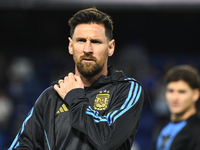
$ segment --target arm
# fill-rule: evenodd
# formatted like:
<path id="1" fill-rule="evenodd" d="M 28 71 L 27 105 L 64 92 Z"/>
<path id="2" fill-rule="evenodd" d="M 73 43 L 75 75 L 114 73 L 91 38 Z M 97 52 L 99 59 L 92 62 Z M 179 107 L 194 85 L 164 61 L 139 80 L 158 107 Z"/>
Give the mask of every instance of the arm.
<path id="1" fill-rule="evenodd" d="M 84 96 L 80 94 L 85 92 L 81 89 L 75 89 L 77 90 L 73 90 L 66 96 L 65 101 L 69 104 L 69 108 L 71 115 L 70 120 L 71 118 L 71 123 L 72 127 L 76 128 L 76 129 L 81 131 L 87 135 L 91 143 L 98 149 L 115 149 L 122 145 L 122 143 L 126 141 L 131 135 L 135 136 L 137 129 L 142 108 L 143 101 L 143 97 L 141 94 L 140 97 L 134 105 L 134 101 L 129 107 L 123 107 L 123 104 L 121 104 L 121 108 L 117 109 L 116 110 L 114 104 L 111 109 L 107 114 L 103 115 L 99 115 L 97 110 L 93 110 L 91 106 L 89 106 L 87 97 L 84 97 Z M 119 99 L 116 101 L 124 101 L 124 98 L 120 97 L 123 99 Z M 69 97 L 75 97 L 69 101 Z"/>
<path id="2" fill-rule="evenodd" d="M 134 137 L 136 133 L 143 104 L 143 92 L 142 87 L 138 84 L 134 82 L 131 83 L 121 84 L 118 91 L 115 92 L 115 103 L 111 104 L 110 109 L 109 107 L 109 112 L 101 116 L 98 111 L 94 110 L 89 105 L 89 99 L 85 96 L 85 92 L 83 88 L 77 88 L 72 90 L 65 95 L 64 101 L 68 104 L 71 122 L 70 122 L 72 127 L 84 133 L 88 138 L 93 145 L 98 149 L 115 149 L 121 146 L 130 136 Z"/>
<path id="3" fill-rule="evenodd" d="M 42 109 L 43 102 L 44 92 L 37 100 L 34 106 L 29 113 L 24 121 L 20 130 L 15 138 L 13 142 L 8 150 L 12 150 L 14 149 L 19 150 L 17 149 L 30 150 L 39 149 L 43 149 L 44 137 L 43 116 L 43 107 Z"/>

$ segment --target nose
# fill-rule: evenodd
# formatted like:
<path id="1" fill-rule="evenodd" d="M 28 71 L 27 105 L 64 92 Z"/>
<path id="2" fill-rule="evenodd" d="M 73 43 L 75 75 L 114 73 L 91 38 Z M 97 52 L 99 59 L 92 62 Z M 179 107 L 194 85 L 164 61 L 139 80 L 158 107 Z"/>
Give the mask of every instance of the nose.
<path id="1" fill-rule="evenodd" d="M 174 92 L 171 96 L 171 98 L 173 101 L 177 101 L 179 98 L 179 93 L 178 92 Z"/>
<path id="2" fill-rule="evenodd" d="M 83 49 L 84 53 L 92 53 L 93 51 L 91 46 L 91 42 L 89 41 L 88 41 L 85 43 L 84 50 Z"/>

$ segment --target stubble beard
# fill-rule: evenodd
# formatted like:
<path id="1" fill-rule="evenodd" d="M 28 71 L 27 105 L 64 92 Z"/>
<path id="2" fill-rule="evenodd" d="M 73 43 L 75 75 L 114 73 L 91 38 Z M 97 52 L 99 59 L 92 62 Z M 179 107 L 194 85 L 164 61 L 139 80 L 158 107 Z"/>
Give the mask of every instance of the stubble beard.
<path id="1" fill-rule="evenodd" d="M 78 62 L 77 64 L 77 68 L 79 72 L 82 76 L 86 78 L 90 78 L 96 75 L 101 72 L 102 69 L 102 65 L 101 67 L 100 65 L 96 63 L 97 64 L 86 63 Z"/>
<path id="2" fill-rule="evenodd" d="M 101 72 L 106 61 L 106 57 L 104 55 L 104 58 L 98 62 L 97 61 L 97 60 L 91 56 L 91 58 L 93 58 L 94 62 L 90 63 L 90 62 L 83 63 L 81 58 L 80 61 L 77 62 L 77 68 L 79 72 L 83 77 L 87 78 L 91 78 L 100 73 Z"/>

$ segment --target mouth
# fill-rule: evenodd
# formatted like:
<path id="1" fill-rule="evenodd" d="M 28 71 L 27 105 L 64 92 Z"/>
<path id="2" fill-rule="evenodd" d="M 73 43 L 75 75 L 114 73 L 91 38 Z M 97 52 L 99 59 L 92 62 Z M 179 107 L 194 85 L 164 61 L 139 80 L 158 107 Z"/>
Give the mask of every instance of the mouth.
<path id="1" fill-rule="evenodd" d="M 177 104 L 172 104 L 171 107 L 176 108 L 180 106 Z"/>
<path id="2" fill-rule="evenodd" d="M 82 61 L 85 62 L 94 62 L 95 60 L 91 58 L 83 58 Z"/>
<path id="3" fill-rule="evenodd" d="M 82 61 L 87 62 L 91 62 L 95 60 L 90 59 L 82 59 Z"/>

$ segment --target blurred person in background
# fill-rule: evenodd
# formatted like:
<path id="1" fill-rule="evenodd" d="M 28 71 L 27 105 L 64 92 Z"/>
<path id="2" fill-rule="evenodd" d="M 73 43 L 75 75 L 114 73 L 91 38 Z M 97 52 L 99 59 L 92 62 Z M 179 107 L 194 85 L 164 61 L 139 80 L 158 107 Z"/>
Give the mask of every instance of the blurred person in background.
<path id="1" fill-rule="evenodd" d="M 9 98 L 1 87 L 0 90 L 0 148 L 1 150 L 5 150 L 7 147 L 9 142 L 12 142 L 10 141 L 9 141 L 11 136 L 11 131 L 9 130 L 11 119 L 13 112 L 13 104 L 10 98 L 10 96 Z"/>
<path id="2" fill-rule="evenodd" d="M 200 80 L 198 71 L 194 67 L 187 65 L 179 65 L 170 69 L 166 74 L 164 78 L 166 86 L 166 93 L 165 93 L 170 113 L 170 120 L 165 123 L 166 124 L 161 125 L 154 145 L 152 149 L 155 150 L 200 150 L 200 116 L 197 111 L 196 106 L 196 102 L 198 101 L 200 94 Z"/>
<path id="3" fill-rule="evenodd" d="M 82 150 L 112 150 L 121 149 L 130 150 L 136 134 L 144 101 L 144 88 L 135 79 L 126 77 L 122 71 L 117 71 L 111 66 L 107 66 L 108 58 L 113 55 L 115 47 L 115 42 L 113 38 L 113 23 L 110 16 L 94 8 L 90 8 L 78 11 L 69 21 L 70 29 L 70 34 L 68 50 L 73 57 L 75 64 L 75 71 L 62 78 L 57 80 L 53 85 L 45 90 L 40 96 L 26 118 L 20 130 L 9 149 L 21 149 L 25 150 L 38 149 Z"/>
<path id="4" fill-rule="evenodd" d="M 29 112 L 35 102 L 35 100 L 41 92 L 41 90 L 44 90 L 43 85 L 44 83 L 37 77 L 37 73 L 36 73 L 34 64 L 30 58 L 29 57 L 21 56 L 16 56 L 11 59 L 11 60 L 5 72 L 6 72 L 8 81 L 6 87 L 7 93 L 11 99 L 14 106 L 14 113 L 12 117 L 12 127 L 9 129 L 12 130 L 12 141 L 14 136 L 16 136 L 16 134 L 21 126 L 21 124 L 26 117 L 28 112 Z"/>

